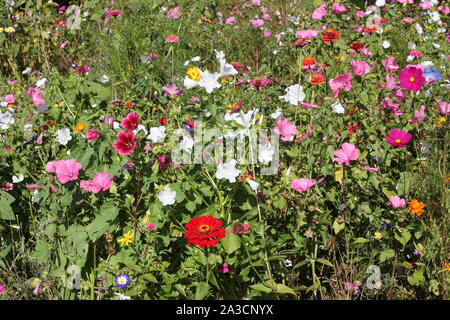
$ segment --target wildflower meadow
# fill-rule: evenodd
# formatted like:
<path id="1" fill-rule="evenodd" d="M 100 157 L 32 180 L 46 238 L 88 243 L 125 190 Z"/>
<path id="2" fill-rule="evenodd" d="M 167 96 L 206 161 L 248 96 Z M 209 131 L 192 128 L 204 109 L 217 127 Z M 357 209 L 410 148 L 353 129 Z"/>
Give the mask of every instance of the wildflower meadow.
<path id="1" fill-rule="evenodd" d="M 450 298 L 450 156 L 450 2 L 446 0 L 332 0 L 87 0 L 83 1 L 3 0 L 0 6 L 0 300 L 446 300 Z"/>

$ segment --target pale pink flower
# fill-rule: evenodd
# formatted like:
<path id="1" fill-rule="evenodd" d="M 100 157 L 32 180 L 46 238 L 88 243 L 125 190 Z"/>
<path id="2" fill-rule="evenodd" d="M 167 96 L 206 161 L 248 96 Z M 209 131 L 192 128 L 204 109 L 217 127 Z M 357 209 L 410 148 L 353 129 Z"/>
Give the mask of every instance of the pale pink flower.
<path id="1" fill-rule="evenodd" d="M 264 25 L 264 20 L 260 19 L 255 19 L 251 21 L 251 25 L 255 27 L 259 27 L 263 25 Z"/>
<path id="2" fill-rule="evenodd" d="M 396 209 L 400 208 L 404 206 L 406 202 L 405 199 L 403 199 L 398 196 L 390 196 L 389 198 L 389 202 L 392 208 Z"/>
<path id="3" fill-rule="evenodd" d="M 13 104 L 15 101 L 15 95 L 13 94 L 8 94 L 4 97 L 4 101 L 9 104 Z"/>
<path id="4" fill-rule="evenodd" d="M 278 120 L 277 122 L 277 126 L 274 130 L 277 134 L 281 135 L 281 140 L 286 141 L 292 141 L 297 132 L 296 126 L 291 123 L 288 119 L 284 119 L 282 120 Z"/>
<path id="5" fill-rule="evenodd" d="M 356 15 L 358 19 L 359 18 L 364 18 L 365 16 L 365 12 L 363 11 L 357 11 Z"/>
<path id="6" fill-rule="evenodd" d="M 399 68 L 398 64 L 395 62 L 395 58 L 393 57 L 388 57 L 384 60 L 383 64 L 385 71 L 388 72 L 395 70 L 398 70 Z"/>
<path id="7" fill-rule="evenodd" d="M 411 123 L 420 122 L 424 121 L 425 117 L 425 111 L 426 107 L 422 105 L 419 109 L 414 111 L 414 118 L 409 120 L 408 122 Z"/>
<path id="8" fill-rule="evenodd" d="M 168 12 L 166 17 L 169 18 L 174 19 L 178 19 L 179 17 L 179 13 L 180 9 L 179 7 L 175 7 L 175 8 L 170 9 Z"/>
<path id="9" fill-rule="evenodd" d="M 305 40 L 315 38 L 318 34 L 319 31 L 315 30 L 298 30 L 297 32 L 296 30 L 295 36 L 297 39 L 301 39 Z"/>
<path id="10" fill-rule="evenodd" d="M 387 90 L 391 90 L 396 88 L 397 86 L 397 82 L 395 77 L 389 73 L 387 73 L 385 77 L 385 89 Z"/>
<path id="11" fill-rule="evenodd" d="M 441 116 L 442 115 L 450 115 L 450 103 L 449 103 L 442 101 L 437 101 L 437 104 L 439 108 Z"/>
<path id="12" fill-rule="evenodd" d="M 27 93 L 30 97 L 31 103 L 36 106 L 43 105 L 45 104 L 45 100 L 41 97 L 41 93 L 40 88 L 32 88 L 28 89 Z"/>
<path id="13" fill-rule="evenodd" d="M 113 180 L 115 180 L 113 178 L 109 178 L 109 172 L 100 172 L 91 180 L 93 181 L 88 181 L 82 180 L 80 183 L 80 188 L 83 190 L 92 192 L 95 194 L 101 191 L 105 191 L 109 189 Z"/>
<path id="14" fill-rule="evenodd" d="M 377 168 L 368 167 L 365 167 L 361 169 L 364 170 L 372 172 L 377 172 L 381 171 Z"/>
<path id="15" fill-rule="evenodd" d="M 353 60 L 349 62 L 351 63 L 353 73 L 357 76 L 361 76 L 370 72 L 372 70 L 367 62 L 365 62 L 357 60 Z"/>
<path id="16" fill-rule="evenodd" d="M 346 8 L 345 7 L 338 4 L 339 3 L 334 2 L 332 5 L 332 7 L 333 9 L 336 14 L 340 14 L 346 11 Z"/>
<path id="17" fill-rule="evenodd" d="M 313 186 L 316 184 L 316 181 L 311 179 L 302 178 L 300 179 L 296 179 L 292 180 L 291 185 L 290 183 L 291 188 L 300 193 L 306 192 L 307 191 Z"/>
<path id="18" fill-rule="evenodd" d="M 349 91 L 352 87 L 351 77 L 352 77 L 351 73 L 347 73 L 345 74 L 329 80 L 329 85 L 333 92 L 333 97 L 335 101 L 337 97 L 338 97 L 340 89 L 344 89 L 345 91 Z"/>
<path id="19" fill-rule="evenodd" d="M 419 5 L 420 8 L 424 10 L 428 10 L 432 8 L 432 5 L 428 2 L 421 2 Z"/>
<path id="20" fill-rule="evenodd" d="M 77 180 L 79 172 L 83 166 L 74 159 L 70 159 L 68 160 L 60 160 L 56 161 L 48 162 L 46 166 L 46 171 L 51 172 L 56 172 L 56 175 L 60 183 L 64 184 L 70 181 Z"/>
<path id="21" fill-rule="evenodd" d="M 229 25 L 233 25 L 236 19 L 233 15 L 232 17 L 230 17 L 225 20 L 225 24 Z"/>
<path id="22" fill-rule="evenodd" d="M 313 11 L 312 15 L 312 19 L 316 20 L 320 20 L 323 19 L 327 12 L 325 8 L 326 8 L 326 4 L 323 4 L 321 5 Z"/>
<path id="23" fill-rule="evenodd" d="M 333 153 L 336 157 L 333 161 L 338 163 L 339 164 L 345 163 L 346 165 L 350 165 L 350 161 L 352 161 L 357 160 L 357 159 L 359 155 L 359 151 L 356 147 L 356 146 L 350 143 L 343 143 L 341 147 L 342 148 L 337 150 Z"/>

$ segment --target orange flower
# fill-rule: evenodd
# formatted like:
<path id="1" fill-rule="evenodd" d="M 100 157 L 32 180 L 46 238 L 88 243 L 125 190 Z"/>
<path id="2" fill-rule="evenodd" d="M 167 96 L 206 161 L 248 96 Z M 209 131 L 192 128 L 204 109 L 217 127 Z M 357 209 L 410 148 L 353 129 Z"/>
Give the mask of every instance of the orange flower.
<path id="1" fill-rule="evenodd" d="M 324 81 L 324 77 L 322 75 L 318 74 L 311 76 L 311 84 L 322 84 Z"/>
<path id="2" fill-rule="evenodd" d="M 425 207 L 424 203 L 421 202 L 415 199 L 411 201 L 409 205 L 409 210 L 415 215 L 420 216 L 424 213 L 424 209 L 423 208 Z"/>
<path id="3" fill-rule="evenodd" d="M 368 33 L 374 32 L 378 30 L 378 26 L 374 25 L 370 25 L 366 27 L 365 26 L 363 30 L 366 32 L 370 32 Z"/>
<path id="4" fill-rule="evenodd" d="M 449 272 L 450 274 L 450 263 L 443 263 L 443 267 L 444 271 Z"/>
<path id="5" fill-rule="evenodd" d="M 328 29 L 324 31 L 322 37 L 322 42 L 327 43 L 333 42 L 339 39 L 340 39 L 339 33 L 335 30 L 331 29 Z"/>
<path id="6" fill-rule="evenodd" d="M 86 129 L 87 125 L 84 123 L 80 123 L 76 125 L 75 130 L 79 132 L 81 132 Z"/>
<path id="7" fill-rule="evenodd" d="M 56 125 L 56 122 L 51 120 L 50 120 L 46 122 L 48 123 L 47 124 L 52 126 Z"/>
<path id="8" fill-rule="evenodd" d="M 309 67 L 317 63 L 316 62 L 316 61 L 314 57 L 305 57 L 302 61 L 302 66 L 305 67 Z"/>

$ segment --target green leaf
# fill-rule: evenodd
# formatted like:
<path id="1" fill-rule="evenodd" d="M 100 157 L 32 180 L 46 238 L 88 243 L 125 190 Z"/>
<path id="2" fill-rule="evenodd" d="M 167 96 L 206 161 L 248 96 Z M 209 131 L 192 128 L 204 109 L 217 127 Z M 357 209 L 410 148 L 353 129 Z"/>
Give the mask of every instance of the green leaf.
<path id="1" fill-rule="evenodd" d="M 277 284 L 276 287 L 276 293 L 287 294 L 297 295 L 294 290 L 287 286 L 282 284 Z"/>
<path id="2" fill-rule="evenodd" d="M 48 243 L 44 240 L 42 239 L 38 239 L 36 245 L 35 250 L 32 255 L 35 260 L 39 263 L 47 263 L 50 256 L 50 247 Z"/>
<path id="3" fill-rule="evenodd" d="M 345 222 L 341 222 L 340 224 L 336 218 L 333 224 L 333 228 L 336 235 L 337 234 L 342 230 L 345 228 Z"/>
<path id="4" fill-rule="evenodd" d="M 380 262 L 383 262 L 395 256 L 395 251 L 392 249 L 387 249 L 382 252 L 381 253 L 379 258 Z"/>
<path id="5" fill-rule="evenodd" d="M 202 282 L 197 285 L 197 289 L 195 295 L 195 300 L 201 300 L 208 295 L 210 287 L 208 283 L 204 282 Z"/>
<path id="6" fill-rule="evenodd" d="M 408 242 L 411 238 L 411 233 L 407 230 L 406 229 L 401 232 L 401 233 L 397 231 L 395 233 L 395 239 L 396 239 L 403 245 L 403 249 L 405 247 Z"/>
<path id="7" fill-rule="evenodd" d="M 355 239 L 354 244 L 361 243 L 365 243 L 370 241 L 370 240 L 363 238 L 359 237 Z"/>
<path id="8" fill-rule="evenodd" d="M 239 236 L 235 234 L 231 233 L 228 233 L 225 238 L 222 238 L 221 241 L 222 244 L 227 253 L 230 254 L 237 250 L 241 247 L 241 241 Z"/>
<path id="9" fill-rule="evenodd" d="M 2 191 L 0 191 L 0 219 L 7 220 L 14 220 L 15 216 L 11 206 L 9 205 L 16 200 L 15 199 L 15 198 L 6 192 Z"/>
<path id="10" fill-rule="evenodd" d="M 159 282 L 155 277 L 155 276 L 149 273 L 147 274 L 142 275 L 142 278 L 147 281 L 154 283 L 159 283 Z"/>
<path id="11" fill-rule="evenodd" d="M 315 259 L 315 261 L 320 263 L 331 267 L 334 268 L 334 266 L 331 262 L 327 260 L 322 258 L 317 258 L 319 259 Z"/>
<path id="12" fill-rule="evenodd" d="M 259 284 L 252 285 L 249 287 L 255 290 L 260 291 L 267 293 L 273 292 L 272 291 L 272 289 L 268 287 L 263 284 L 259 283 Z"/>

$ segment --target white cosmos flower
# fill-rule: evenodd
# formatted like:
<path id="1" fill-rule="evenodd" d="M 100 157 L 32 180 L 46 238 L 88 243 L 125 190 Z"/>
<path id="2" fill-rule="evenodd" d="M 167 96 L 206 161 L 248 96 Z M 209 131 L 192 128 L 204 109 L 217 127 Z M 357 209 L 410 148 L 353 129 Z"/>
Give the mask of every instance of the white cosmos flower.
<path id="1" fill-rule="evenodd" d="M 13 125 L 15 121 L 13 117 L 11 112 L 7 111 L 3 112 L 5 113 L 0 112 L 0 129 L 6 130 L 6 128 L 7 130 L 12 123 Z"/>
<path id="2" fill-rule="evenodd" d="M 220 75 L 219 73 L 211 73 L 208 71 L 204 71 L 206 72 L 203 72 L 202 76 L 198 83 L 199 86 L 205 88 L 205 89 L 207 93 L 212 93 L 213 90 L 221 87 L 221 85 L 217 80 L 219 79 Z"/>
<path id="3" fill-rule="evenodd" d="M 20 182 L 24 180 L 24 176 L 21 174 L 22 175 L 18 175 L 20 176 L 18 177 L 14 175 L 12 178 L 12 182 L 15 183 L 15 184 Z"/>
<path id="4" fill-rule="evenodd" d="M 41 88 L 45 88 L 45 83 L 46 85 L 47 79 L 45 78 L 38 80 L 35 85 L 37 86 L 35 87 Z"/>
<path id="5" fill-rule="evenodd" d="M 159 192 L 157 195 L 158 199 L 162 202 L 163 206 L 175 204 L 176 191 L 172 191 L 170 187 L 169 186 L 165 186 L 163 191 Z"/>
<path id="6" fill-rule="evenodd" d="M 264 164 L 270 163 L 273 159 L 273 158 L 275 151 L 274 146 L 269 142 L 267 142 L 263 144 L 259 144 L 259 148 L 258 161 Z"/>
<path id="7" fill-rule="evenodd" d="M 295 84 L 285 89 L 286 94 L 283 96 L 279 96 L 280 99 L 283 99 L 293 105 L 297 106 L 299 102 L 303 101 L 305 97 L 305 93 L 303 92 L 303 88 L 299 84 Z"/>
<path id="8" fill-rule="evenodd" d="M 57 136 L 56 138 L 58 142 L 62 145 L 66 145 L 72 138 L 72 137 L 70 134 L 70 129 L 66 128 L 65 128 L 57 131 Z"/>
<path id="9" fill-rule="evenodd" d="M 226 163 L 221 163 L 219 164 L 215 175 L 217 179 L 228 179 L 230 183 L 232 183 L 236 182 L 236 178 L 240 173 L 242 171 L 235 168 L 237 161 L 234 159 Z"/>
<path id="10" fill-rule="evenodd" d="M 336 101 L 338 102 L 333 103 L 331 106 L 333 112 L 338 114 L 342 114 L 346 111 L 345 110 L 343 106 L 340 102 Z"/>
<path id="11" fill-rule="evenodd" d="M 165 126 L 162 126 L 158 127 L 154 127 L 150 128 L 150 133 L 147 137 L 147 139 L 152 140 L 153 144 L 154 143 L 162 142 L 164 139 L 166 135 L 165 132 Z"/>
<path id="12" fill-rule="evenodd" d="M 390 42 L 385 40 L 384 42 L 383 40 L 382 47 L 386 49 L 390 47 Z"/>

